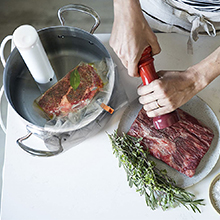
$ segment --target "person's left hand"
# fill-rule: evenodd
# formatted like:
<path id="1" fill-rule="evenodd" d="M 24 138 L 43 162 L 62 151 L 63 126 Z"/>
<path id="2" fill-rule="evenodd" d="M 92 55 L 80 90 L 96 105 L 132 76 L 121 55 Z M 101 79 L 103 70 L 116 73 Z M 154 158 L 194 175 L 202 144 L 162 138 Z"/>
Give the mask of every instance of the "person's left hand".
<path id="1" fill-rule="evenodd" d="M 158 79 L 153 81 L 148 85 L 141 85 L 138 89 L 138 93 L 140 96 L 139 101 L 143 106 L 149 117 L 153 117 L 165 114 L 173 111 L 177 108 L 184 104 L 192 98 L 198 91 L 196 84 L 197 80 L 194 74 L 189 70 L 184 71 L 159 71 L 157 74 L 161 77 Z"/>
<path id="2" fill-rule="evenodd" d="M 128 71 L 128 75 L 135 77 L 139 77 L 138 68 L 138 63 L 145 48 L 150 45 L 152 49 L 152 55 L 156 55 L 156 54 L 160 53 L 160 46 L 157 37 L 149 25 L 147 21 L 144 16 L 140 6 L 139 1 L 135 0 L 128 0 L 120 1 L 114 0 L 114 21 L 111 35 L 109 43 L 112 48 Z"/>

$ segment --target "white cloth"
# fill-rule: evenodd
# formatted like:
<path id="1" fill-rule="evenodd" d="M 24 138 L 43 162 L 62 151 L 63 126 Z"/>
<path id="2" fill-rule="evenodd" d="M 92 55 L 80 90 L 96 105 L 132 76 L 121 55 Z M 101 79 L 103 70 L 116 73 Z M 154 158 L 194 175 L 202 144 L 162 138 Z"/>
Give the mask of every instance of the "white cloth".
<path id="1" fill-rule="evenodd" d="M 173 32 L 185 34 L 188 34 L 189 36 L 188 46 L 189 52 L 192 52 L 192 42 L 198 40 L 199 35 L 207 35 L 213 37 L 220 33 L 220 1 L 216 0 L 211 0 L 207 1 L 201 0 L 166 0 L 140 0 L 141 6 L 144 12 L 145 16 L 153 30 L 165 32 Z"/>

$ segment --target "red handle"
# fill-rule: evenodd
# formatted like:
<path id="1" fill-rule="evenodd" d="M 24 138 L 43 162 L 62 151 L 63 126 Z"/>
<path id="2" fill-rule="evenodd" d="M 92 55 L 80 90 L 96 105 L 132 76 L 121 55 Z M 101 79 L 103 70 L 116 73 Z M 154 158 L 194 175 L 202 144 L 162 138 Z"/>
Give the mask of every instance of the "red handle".
<path id="1" fill-rule="evenodd" d="M 144 85 L 146 85 L 153 81 L 154 80 L 159 78 L 156 72 L 153 61 L 154 61 L 151 52 L 152 51 L 150 46 L 148 46 L 144 51 L 138 65 L 139 71 L 139 73 L 142 79 Z M 158 116 L 153 118 L 154 127 L 157 129 L 162 129 L 170 126 L 178 121 L 179 121 L 179 116 L 176 110 L 172 112 L 164 115 Z"/>

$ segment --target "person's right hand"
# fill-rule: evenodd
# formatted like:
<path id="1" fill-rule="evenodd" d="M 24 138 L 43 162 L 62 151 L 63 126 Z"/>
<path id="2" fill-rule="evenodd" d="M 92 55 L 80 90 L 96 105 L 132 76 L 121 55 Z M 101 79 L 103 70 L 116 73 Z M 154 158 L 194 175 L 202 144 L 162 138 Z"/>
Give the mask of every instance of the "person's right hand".
<path id="1" fill-rule="evenodd" d="M 145 48 L 150 45 L 152 49 L 152 55 L 158 54 L 161 50 L 156 36 L 148 24 L 148 23 L 144 17 L 138 0 L 114 0 L 114 21 L 110 41 L 110 45 L 113 49 L 122 62 L 124 66 L 128 69 L 128 74 L 131 76 L 139 76 L 138 71 L 138 63 Z"/>
<path id="2" fill-rule="evenodd" d="M 147 85 L 140 85 L 137 91 L 139 96 L 139 101 L 143 106 L 149 117 L 153 117 L 165 114 L 173 111 L 181 106 L 191 99 L 195 95 L 202 89 L 204 85 L 200 85 L 199 80 L 199 74 L 196 73 L 192 67 L 184 71 L 160 71 L 156 73 L 161 77 L 153 81 Z"/>
<path id="3" fill-rule="evenodd" d="M 207 57 L 198 63 L 188 68 L 184 71 L 161 71 L 157 72 L 160 78 L 153 81 L 147 85 L 141 85 L 138 89 L 138 93 L 140 97 L 139 101 L 143 106 L 149 117 L 153 117 L 165 114 L 170 112 L 181 106 L 191 99 L 195 95 L 211 83 L 214 79 L 220 75 L 220 46 L 212 53 Z"/>

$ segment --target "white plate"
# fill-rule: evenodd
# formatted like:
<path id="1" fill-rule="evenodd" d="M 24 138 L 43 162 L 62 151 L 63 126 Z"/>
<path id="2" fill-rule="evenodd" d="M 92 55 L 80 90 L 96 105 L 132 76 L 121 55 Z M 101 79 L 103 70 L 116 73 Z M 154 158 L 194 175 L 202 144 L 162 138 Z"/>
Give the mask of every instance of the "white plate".
<path id="1" fill-rule="evenodd" d="M 180 108 L 193 116 L 205 124 L 210 128 L 211 128 L 214 133 L 214 137 L 210 148 L 203 158 L 200 162 L 199 166 L 197 167 L 196 172 L 194 176 L 190 178 L 185 175 L 180 173 L 163 162 L 153 157 L 149 157 L 156 162 L 158 168 L 167 170 L 169 176 L 175 180 L 177 185 L 183 188 L 189 187 L 197 183 L 207 176 L 213 168 L 218 160 L 220 152 L 220 140 L 219 133 L 220 133 L 218 120 L 211 108 L 202 100 L 198 96 L 196 96 Z M 137 116 L 139 112 L 142 107 L 139 103 L 137 99 L 136 99 L 128 106 L 123 115 L 120 121 L 118 128 L 118 133 L 120 134 L 123 132 L 127 133 L 133 122 Z"/>

